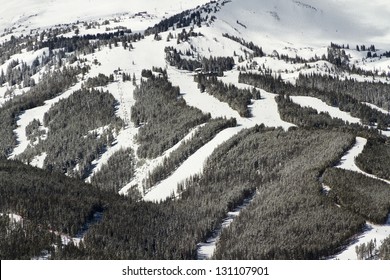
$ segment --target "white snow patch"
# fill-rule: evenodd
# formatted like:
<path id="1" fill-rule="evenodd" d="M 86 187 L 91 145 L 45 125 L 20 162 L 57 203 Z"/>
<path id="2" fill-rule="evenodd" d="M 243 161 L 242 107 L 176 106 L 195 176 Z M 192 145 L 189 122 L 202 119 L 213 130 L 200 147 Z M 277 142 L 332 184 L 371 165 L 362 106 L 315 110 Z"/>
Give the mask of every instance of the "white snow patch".
<path id="1" fill-rule="evenodd" d="M 112 146 L 108 147 L 106 152 L 101 155 L 98 159 L 93 161 L 91 165 L 95 166 L 90 176 L 86 178 L 85 182 L 90 183 L 92 176 L 98 172 L 102 167 L 102 166 L 106 164 L 111 156 L 115 153 L 122 149 L 131 148 L 135 151 L 137 150 L 138 146 L 133 139 L 138 131 L 139 130 L 131 126 L 120 131 L 115 140 L 112 144 Z"/>
<path id="2" fill-rule="evenodd" d="M 181 93 L 187 104 L 190 106 L 196 107 L 205 113 L 210 113 L 212 118 L 224 117 L 229 118 L 236 118 L 237 122 L 242 125 L 249 126 L 249 120 L 241 117 L 238 112 L 234 110 L 226 103 L 220 101 L 216 98 L 209 94 L 205 92 L 201 93 L 197 86 L 197 84 L 194 80 L 193 74 L 170 67 L 168 67 L 168 76 L 173 85 L 180 86 Z"/>
<path id="3" fill-rule="evenodd" d="M 23 222 L 23 218 L 19 215 L 12 213 L 7 214 L 1 213 L 0 212 L 0 216 L 4 216 L 4 215 L 9 217 L 10 221 L 13 223 L 21 223 Z"/>
<path id="4" fill-rule="evenodd" d="M 263 90 L 258 89 L 261 93 L 261 100 L 252 100 L 252 105 L 248 105 L 250 106 L 252 115 L 249 119 L 252 123 L 247 123 L 249 127 L 254 126 L 256 124 L 263 124 L 268 127 L 281 127 L 285 130 L 296 125 L 283 121 L 281 118 L 278 110 L 278 106 L 275 100 L 276 94 L 270 93 Z M 226 72 L 224 77 L 221 78 L 222 81 L 227 84 L 231 83 L 239 88 L 244 89 L 250 88 L 251 90 L 255 87 L 244 84 L 238 82 L 238 77 L 239 73 L 235 70 Z"/>
<path id="5" fill-rule="evenodd" d="M 373 104 L 366 102 L 364 102 L 362 103 L 370 107 L 371 108 L 376 110 L 387 115 L 388 113 L 389 115 L 389 111 L 381 108 Z"/>
<path id="6" fill-rule="evenodd" d="M 44 152 L 39 155 L 34 157 L 30 163 L 31 166 L 34 166 L 39 168 L 43 168 L 45 158 L 47 157 L 47 153 L 45 152 Z"/>
<path id="7" fill-rule="evenodd" d="M 322 184 L 322 188 L 324 193 L 327 194 L 331 191 L 331 188 L 328 186 L 324 184 Z"/>

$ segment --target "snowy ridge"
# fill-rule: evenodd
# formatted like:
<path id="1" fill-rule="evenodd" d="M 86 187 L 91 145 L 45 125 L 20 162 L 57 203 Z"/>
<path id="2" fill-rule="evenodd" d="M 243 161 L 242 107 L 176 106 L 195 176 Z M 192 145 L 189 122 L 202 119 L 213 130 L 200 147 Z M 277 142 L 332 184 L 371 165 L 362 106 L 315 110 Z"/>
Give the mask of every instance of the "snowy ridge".
<path id="1" fill-rule="evenodd" d="M 50 27 L 58 24 L 71 23 L 86 20 L 96 20 L 103 17 L 109 17 L 113 15 L 121 15 L 125 13 L 135 14 L 141 12 L 148 11 L 159 16 L 159 18 L 169 15 L 207 3 L 209 0 L 194 0 L 190 1 L 182 0 L 171 1 L 163 0 L 150 0 L 146 1 L 136 0 L 129 1 L 121 0 L 112 0 L 108 2 L 103 0 L 88 0 L 84 1 L 72 0 L 65 1 L 53 0 L 23 0 L 15 2 L 14 1 L 2 3 L 0 10 L 0 31 L 2 32 L 5 28 L 9 29 L 13 27 L 21 31 L 25 32 L 33 29 Z M 155 22 L 159 22 L 158 18 Z"/>

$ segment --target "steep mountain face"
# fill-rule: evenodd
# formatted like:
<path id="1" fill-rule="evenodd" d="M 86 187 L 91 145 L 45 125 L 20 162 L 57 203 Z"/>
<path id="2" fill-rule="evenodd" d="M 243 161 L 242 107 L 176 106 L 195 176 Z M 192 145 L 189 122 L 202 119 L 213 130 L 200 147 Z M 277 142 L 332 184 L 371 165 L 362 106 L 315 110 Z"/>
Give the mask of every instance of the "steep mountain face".
<path id="1" fill-rule="evenodd" d="M 377 10 L 378 4 L 374 2 L 368 3 L 360 1 L 303 1 L 291 0 L 285 1 L 281 0 L 273 1 L 272 0 L 260 1 L 243 0 L 243 1 L 231 0 L 217 17 L 222 20 L 232 25 L 242 37 L 249 38 L 258 44 L 267 46 L 269 42 L 279 42 L 285 45 L 292 44 L 300 46 L 322 46 L 332 41 L 347 41 L 353 44 L 365 42 L 370 42 L 374 39 L 388 37 L 389 33 L 385 30 L 380 22 L 386 22 L 385 12 L 377 13 L 369 13 L 369 10 Z M 375 14 L 375 18 L 378 16 L 377 20 L 371 20 L 369 17 Z M 379 42 L 386 42 L 384 39 Z"/>
<path id="2" fill-rule="evenodd" d="M 251 0 L 191 1 L 44 1 L 26 0 L 4 4 L 0 26 L 4 31 L 0 38 L 0 210 L 2 231 L 5 236 L 1 258 L 44 258 L 163 259 L 223 258 L 228 259 L 310 259 L 329 258 L 341 252 L 344 258 L 386 258 L 388 219 L 390 208 L 389 170 L 390 162 L 390 118 L 388 112 L 390 105 L 390 49 L 385 40 L 388 36 L 386 10 L 379 1 L 255 1 Z M 367 235 L 385 244 L 366 252 L 370 239 L 360 240 L 358 254 L 346 245 L 373 222 L 378 224 Z M 17 215 L 32 224 L 13 227 L 9 215 Z M 246 207 L 232 222 L 228 212 L 242 208 Z M 15 254 L 9 244 L 27 244 Z M 229 232 L 223 229 L 226 218 L 232 224 Z M 213 240 L 212 248 L 203 249 L 206 240 Z M 374 22 L 368 17 L 381 7 Z M 58 237 L 65 236 L 74 243 L 62 242 Z M 102 219 L 90 225 L 96 214 Z M 41 178 L 51 178 L 49 184 Z"/>

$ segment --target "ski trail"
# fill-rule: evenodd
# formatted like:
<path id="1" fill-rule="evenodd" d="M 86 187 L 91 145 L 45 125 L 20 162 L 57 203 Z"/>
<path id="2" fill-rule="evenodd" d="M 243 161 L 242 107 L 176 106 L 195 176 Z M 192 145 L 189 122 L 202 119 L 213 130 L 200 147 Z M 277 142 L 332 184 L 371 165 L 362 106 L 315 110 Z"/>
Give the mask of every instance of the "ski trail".
<path id="1" fill-rule="evenodd" d="M 351 243 L 349 244 L 347 248 L 340 253 L 334 256 L 333 259 L 342 260 L 357 260 L 357 255 L 354 247 L 366 244 L 372 240 L 376 240 L 377 247 L 378 245 L 379 247 L 383 240 L 390 236 L 390 214 L 385 225 L 376 225 L 367 221 L 364 232 L 355 237 Z"/>
<path id="2" fill-rule="evenodd" d="M 291 127 L 295 127 L 296 125 L 286 122 L 282 120 L 279 112 L 277 103 L 275 99 L 277 94 L 270 93 L 252 86 L 238 82 L 238 78 L 239 74 L 237 71 L 230 71 L 225 73 L 225 76 L 219 79 L 228 85 L 230 83 L 241 89 L 256 89 L 260 91 L 261 95 L 261 100 L 252 100 L 252 104 L 248 106 L 251 110 L 252 116 L 248 119 L 257 124 L 263 124 L 268 127 L 281 127 L 287 131 Z"/>
<path id="3" fill-rule="evenodd" d="M 356 165 L 355 160 L 356 157 L 363 152 L 365 146 L 367 142 L 367 139 L 360 137 L 356 137 L 356 142 L 354 146 L 341 158 L 340 163 L 340 164 L 335 167 L 339 168 L 356 172 L 363 174 L 366 176 L 379 180 L 380 180 L 389 184 L 390 184 L 390 181 L 378 177 L 374 175 L 368 173 L 362 170 Z"/>

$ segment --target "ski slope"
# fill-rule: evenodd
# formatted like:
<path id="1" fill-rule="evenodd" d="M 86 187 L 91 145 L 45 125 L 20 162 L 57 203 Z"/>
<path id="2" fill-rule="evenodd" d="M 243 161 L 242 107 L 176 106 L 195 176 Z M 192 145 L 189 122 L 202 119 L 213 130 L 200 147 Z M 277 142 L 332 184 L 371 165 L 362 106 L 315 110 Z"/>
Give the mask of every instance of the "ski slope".
<path id="1" fill-rule="evenodd" d="M 303 107 L 309 107 L 321 112 L 329 113 L 329 115 L 333 118 L 338 118 L 344 120 L 345 122 L 352 123 L 361 124 L 361 123 L 360 119 L 351 116 L 350 113 L 345 112 L 340 110 L 339 108 L 330 106 L 318 98 L 305 96 L 290 96 L 291 100 L 295 103 Z"/>

